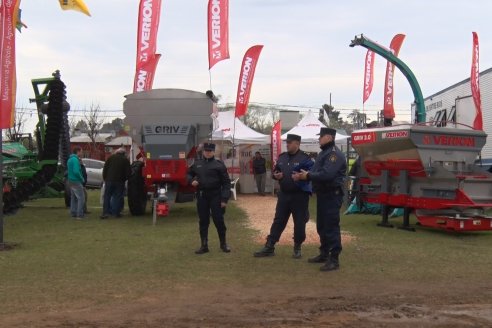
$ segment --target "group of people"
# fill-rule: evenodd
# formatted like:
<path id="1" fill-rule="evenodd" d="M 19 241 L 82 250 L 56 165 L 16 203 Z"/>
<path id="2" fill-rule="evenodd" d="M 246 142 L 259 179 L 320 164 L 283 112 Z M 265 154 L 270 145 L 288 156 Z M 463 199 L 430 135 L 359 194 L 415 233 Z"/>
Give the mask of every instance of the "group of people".
<path id="1" fill-rule="evenodd" d="M 307 260 L 311 263 L 324 263 L 320 271 L 331 271 L 339 269 L 339 256 L 342 250 L 340 226 L 340 209 L 343 202 L 345 177 L 347 168 L 345 156 L 335 145 L 336 130 L 329 128 L 321 128 L 319 135 L 319 143 L 322 150 L 314 163 L 307 153 L 300 150 L 301 136 L 291 134 L 287 135 L 287 152 L 280 154 L 273 172 L 273 178 L 279 182 L 280 189 L 273 222 L 266 243 L 262 249 L 254 253 L 254 257 L 266 257 L 275 255 L 275 245 L 279 240 L 292 213 L 294 223 L 294 242 L 293 257 L 297 259 L 302 258 L 301 247 L 306 238 L 305 228 L 309 217 L 309 197 L 314 190 L 317 197 L 317 230 L 320 240 L 319 254 Z M 218 232 L 221 250 L 225 252 L 231 252 L 226 240 L 226 227 L 224 221 L 224 213 L 230 194 L 230 179 L 223 161 L 215 159 L 215 143 L 205 143 L 203 149 L 203 158 L 196 161 L 190 168 L 188 174 L 189 184 L 197 189 L 197 207 L 201 245 L 195 254 L 203 254 L 209 252 L 208 243 L 208 230 L 211 215 Z M 259 153 L 256 152 L 253 166 L 259 194 L 264 194 L 263 170 L 264 164 Z"/>
<path id="2" fill-rule="evenodd" d="M 317 198 L 317 231 L 320 241 L 319 254 L 307 260 L 311 263 L 324 263 L 320 271 L 331 271 L 339 269 L 339 256 L 342 250 L 340 226 L 340 209 L 342 205 L 344 193 L 344 183 L 347 169 L 345 156 L 335 145 L 336 130 L 329 128 L 321 128 L 319 135 L 319 143 L 321 150 L 314 163 L 308 154 L 300 149 L 301 136 L 293 134 L 287 135 L 287 151 L 280 154 L 273 170 L 273 178 L 278 181 L 280 188 L 273 222 L 264 247 L 252 255 L 256 257 L 266 257 L 275 255 L 275 246 L 284 230 L 291 214 L 294 222 L 294 238 L 293 257 L 297 259 L 302 257 L 301 247 L 306 238 L 306 224 L 309 219 L 309 198 L 313 191 Z M 225 211 L 231 192 L 231 183 L 226 167 L 223 162 L 215 158 L 215 143 L 204 143 L 201 158 L 196 160 L 188 172 L 188 184 L 196 188 L 196 203 L 199 220 L 200 247 L 194 252 L 198 254 L 209 253 L 208 240 L 208 231 L 211 216 L 217 231 L 221 250 L 227 253 L 231 251 L 226 239 L 226 226 L 224 220 Z M 126 156 L 124 148 L 120 148 L 104 162 L 103 179 L 105 184 L 103 212 L 100 218 L 105 219 L 111 216 L 120 217 L 123 206 L 125 183 L 130 174 L 130 163 Z M 68 182 L 71 192 L 71 201 L 70 214 L 77 219 L 83 219 L 85 212 L 86 195 L 83 188 L 88 178 L 83 173 L 80 147 L 75 147 L 67 163 L 68 171 Z M 259 194 L 264 196 L 264 183 L 266 170 L 264 158 L 257 152 L 252 163 Z"/>
<path id="3" fill-rule="evenodd" d="M 121 147 L 112 155 L 105 162 L 102 175 L 104 183 L 103 210 L 100 219 L 107 219 L 110 215 L 118 218 L 122 216 L 121 212 L 124 206 L 124 198 L 125 184 L 130 174 L 130 163 L 126 155 L 125 149 Z M 82 161 L 82 149 L 77 146 L 73 148 L 72 153 L 67 162 L 67 182 L 70 193 L 70 213 L 73 218 L 77 220 L 82 220 L 87 212 L 87 193 L 85 187 L 87 180 L 87 173 Z"/>

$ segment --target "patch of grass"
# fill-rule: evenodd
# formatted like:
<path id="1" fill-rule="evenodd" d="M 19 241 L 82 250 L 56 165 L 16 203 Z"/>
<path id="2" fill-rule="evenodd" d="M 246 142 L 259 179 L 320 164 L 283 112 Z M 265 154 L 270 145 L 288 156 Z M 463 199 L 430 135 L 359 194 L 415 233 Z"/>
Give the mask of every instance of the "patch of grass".
<path id="1" fill-rule="evenodd" d="M 227 254 L 220 251 L 215 227 L 211 224 L 209 232 L 210 253 L 199 256 L 193 252 L 199 246 L 198 225 L 194 203 L 174 205 L 168 218 L 158 218 L 157 226 L 153 226 L 151 214 L 141 217 L 124 216 L 120 219 L 100 220 L 99 191 L 89 191 L 89 209 L 92 213 L 82 223 L 71 219 L 62 199 L 44 199 L 26 203 L 26 207 L 13 216 L 6 217 L 5 240 L 20 243 L 16 250 L 0 253 L 0 314 L 62 307 L 67 301 L 82 304 L 102 304 L 124 300 L 138 299 L 149 293 L 178 288 L 191 288 L 195 287 L 218 288 L 224 284 L 244 287 L 273 286 L 304 286 L 308 288 L 340 288 L 344 286 L 356 287 L 372 283 L 397 283 L 401 281 L 430 284 L 451 284 L 466 280 L 486 284 L 492 265 L 492 233 L 456 234 L 420 229 L 416 233 L 376 227 L 378 216 L 352 215 L 342 217 L 342 228 L 356 237 L 355 241 L 345 246 L 341 258 L 342 270 L 335 273 L 319 273 L 318 266 L 306 263 L 306 258 L 318 252 L 316 245 L 303 247 L 304 258 L 300 260 L 291 259 L 291 246 L 278 246 L 274 258 L 256 259 L 251 254 L 261 246 L 254 243 L 254 231 L 248 228 L 246 215 L 231 202 L 227 209 L 226 222 L 228 229 L 228 239 L 233 251 Z M 311 218 L 316 217 L 314 198 L 311 204 Z"/>

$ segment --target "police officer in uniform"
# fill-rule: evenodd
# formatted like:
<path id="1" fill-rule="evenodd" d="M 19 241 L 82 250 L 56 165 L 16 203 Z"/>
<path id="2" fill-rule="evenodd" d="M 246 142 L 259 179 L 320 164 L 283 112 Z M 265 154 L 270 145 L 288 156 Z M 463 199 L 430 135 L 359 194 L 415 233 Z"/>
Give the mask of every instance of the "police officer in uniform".
<path id="1" fill-rule="evenodd" d="M 210 222 L 210 214 L 218 233 L 221 251 L 228 253 L 230 249 L 226 241 L 226 228 L 224 220 L 225 207 L 230 196 L 231 182 L 226 167 L 222 161 L 215 159 L 215 144 L 211 143 L 203 143 L 203 158 L 196 160 L 189 170 L 188 177 L 189 184 L 197 188 L 197 208 L 199 219 L 199 227 L 201 242 L 201 247 L 194 252 L 197 254 L 203 254 L 209 252 L 208 243 L 208 229 Z"/>
<path id="2" fill-rule="evenodd" d="M 336 134 L 336 130 L 329 128 L 321 128 L 319 135 L 319 143 L 322 150 L 319 154 L 313 167 L 309 172 L 303 170 L 299 173 L 293 175 L 293 180 L 305 180 L 312 181 L 313 189 L 317 196 L 317 231 L 319 235 L 321 244 L 319 255 L 308 260 L 311 263 L 326 263 L 319 269 L 322 271 L 331 271 L 339 269 L 339 255 L 342 251 L 340 227 L 340 210 L 343 200 L 343 189 L 346 176 L 346 160 L 344 154 L 335 146 L 334 142 Z"/>
<path id="3" fill-rule="evenodd" d="M 274 255 L 275 245 L 279 240 L 281 235 L 285 228 L 291 213 L 294 221 L 294 247 L 293 258 L 301 258 L 301 246 L 306 237 L 305 228 L 307 219 L 306 214 L 308 209 L 309 197 L 310 193 L 306 191 L 297 183 L 292 180 L 292 173 L 294 169 L 304 162 L 311 160 L 308 154 L 300 150 L 301 136 L 293 134 L 287 134 L 287 152 L 280 154 L 273 172 L 273 178 L 279 181 L 280 189 L 277 202 L 275 216 L 265 246 L 259 251 L 254 253 L 254 257 L 265 257 Z"/>

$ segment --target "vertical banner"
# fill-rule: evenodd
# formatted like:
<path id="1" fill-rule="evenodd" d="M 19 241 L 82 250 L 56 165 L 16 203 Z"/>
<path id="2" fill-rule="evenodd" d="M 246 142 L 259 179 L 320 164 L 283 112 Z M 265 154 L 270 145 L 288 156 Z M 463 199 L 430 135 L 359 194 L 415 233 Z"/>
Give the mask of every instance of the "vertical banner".
<path id="1" fill-rule="evenodd" d="M 157 33 L 158 31 L 161 8 L 161 0 L 140 0 L 138 21 L 137 44 L 136 67 L 136 71 L 134 81 L 134 87 L 133 92 L 145 91 L 151 89 L 157 63 L 159 61 L 160 55 L 156 55 Z"/>
<path id="2" fill-rule="evenodd" d="M 282 142 L 281 137 L 281 122 L 279 119 L 274 125 L 272 129 L 271 138 L 271 146 L 272 166 L 272 170 L 275 166 L 281 151 Z"/>
<path id="3" fill-rule="evenodd" d="M 375 54 L 372 50 L 368 50 L 366 56 L 365 63 L 365 67 L 363 95 L 363 104 L 367 101 L 370 96 L 372 92 L 374 81 L 374 70 Z"/>
<path id="4" fill-rule="evenodd" d="M 16 70 L 15 47 L 15 32 L 20 0 L 13 0 L 9 1 L 2 1 L 2 5 L 0 11 L 0 75 L 0 129 L 10 128 L 14 125 L 15 115 L 16 83 Z"/>
<path id="5" fill-rule="evenodd" d="M 142 63 L 140 67 L 137 71 L 137 76 L 134 78 L 136 79 L 135 84 L 136 89 L 133 91 L 136 92 L 144 91 L 152 89 L 152 86 L 156 68 L 159 60 L 161 56 L 160 54 L 156 54 L 151 56 L 148 61 Z"/>
<path id="6" fill-rule="evenodd" d="M 229 0 L 209 0 L 208 5 L 208 42 L 209 70 L 218 62 L 229 58 Z"/>
<path id="7" fill-rule="evenodd" d="M 255 45 L 248 49 L 244 56 L 241 67 L 238 85 L 235 112 L 235 117 L 240 117 L 246 114 L 249 101 L 250 94 L 255 71 L 256 65 L 258 61 L 263 45 Z"/>
<path id="8" fill-rule="evenodd" d="M 471 76 L 470 80 L 472 95 L 476 110 L 476 114 L 475 119 L 473 124 L 473 128 L 477 130 L 483 130 L 483 122 L 481 104 L 481 97 L 479 80 L 480 76 L 479 65 L 479 43 L 478 36 L 476 32 L 472 32 L 473 36 L 473 46 L 472 59 Z"/>
<path id="9" fill-rule="evenodd" d="M 384 94 L 384 109 L 383 114 L 385 119 L 392 119 L 395 117 L 393 101 L 394 91 L 393 79 L 394 71 L 394 65 L 388 61 L 387 64 L 385 81 Z M 405 38 L 405 34 L 398 34 L 393 37 L 390 45 L 390 49 L 393 54 L 398 57 L 399 52 L 402 44 Z"/>

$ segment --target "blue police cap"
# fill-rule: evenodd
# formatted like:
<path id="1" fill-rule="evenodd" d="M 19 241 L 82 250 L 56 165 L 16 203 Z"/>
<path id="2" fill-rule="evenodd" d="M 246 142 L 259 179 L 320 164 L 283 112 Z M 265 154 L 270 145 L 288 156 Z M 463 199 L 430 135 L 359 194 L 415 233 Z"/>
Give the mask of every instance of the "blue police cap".
<path id="1" fill-rule="evenodd" d="M 294 134 L 288 134 L 287 137 L 287 142 L 292 141 L 299 141 L 300 143 L 301 139 L 301 136 Z"/>
<path id="2" fill-rule="evenodd" d="M 321 129 L 320 127 L 320 131 L 317 135 L 323 136 L 326 135 L 330 135 L 334 137 L 336 136 L 336 132 L 337 132 L 335 129 L 326 127 L 322 127 Z"/>
<path id="3" fill-rule="evenodd" d="M 203 145 L 203 149 L 207 151 L 215 151 L 215 149 L 216 145 L 212 143 L 204 143 Z"/>

